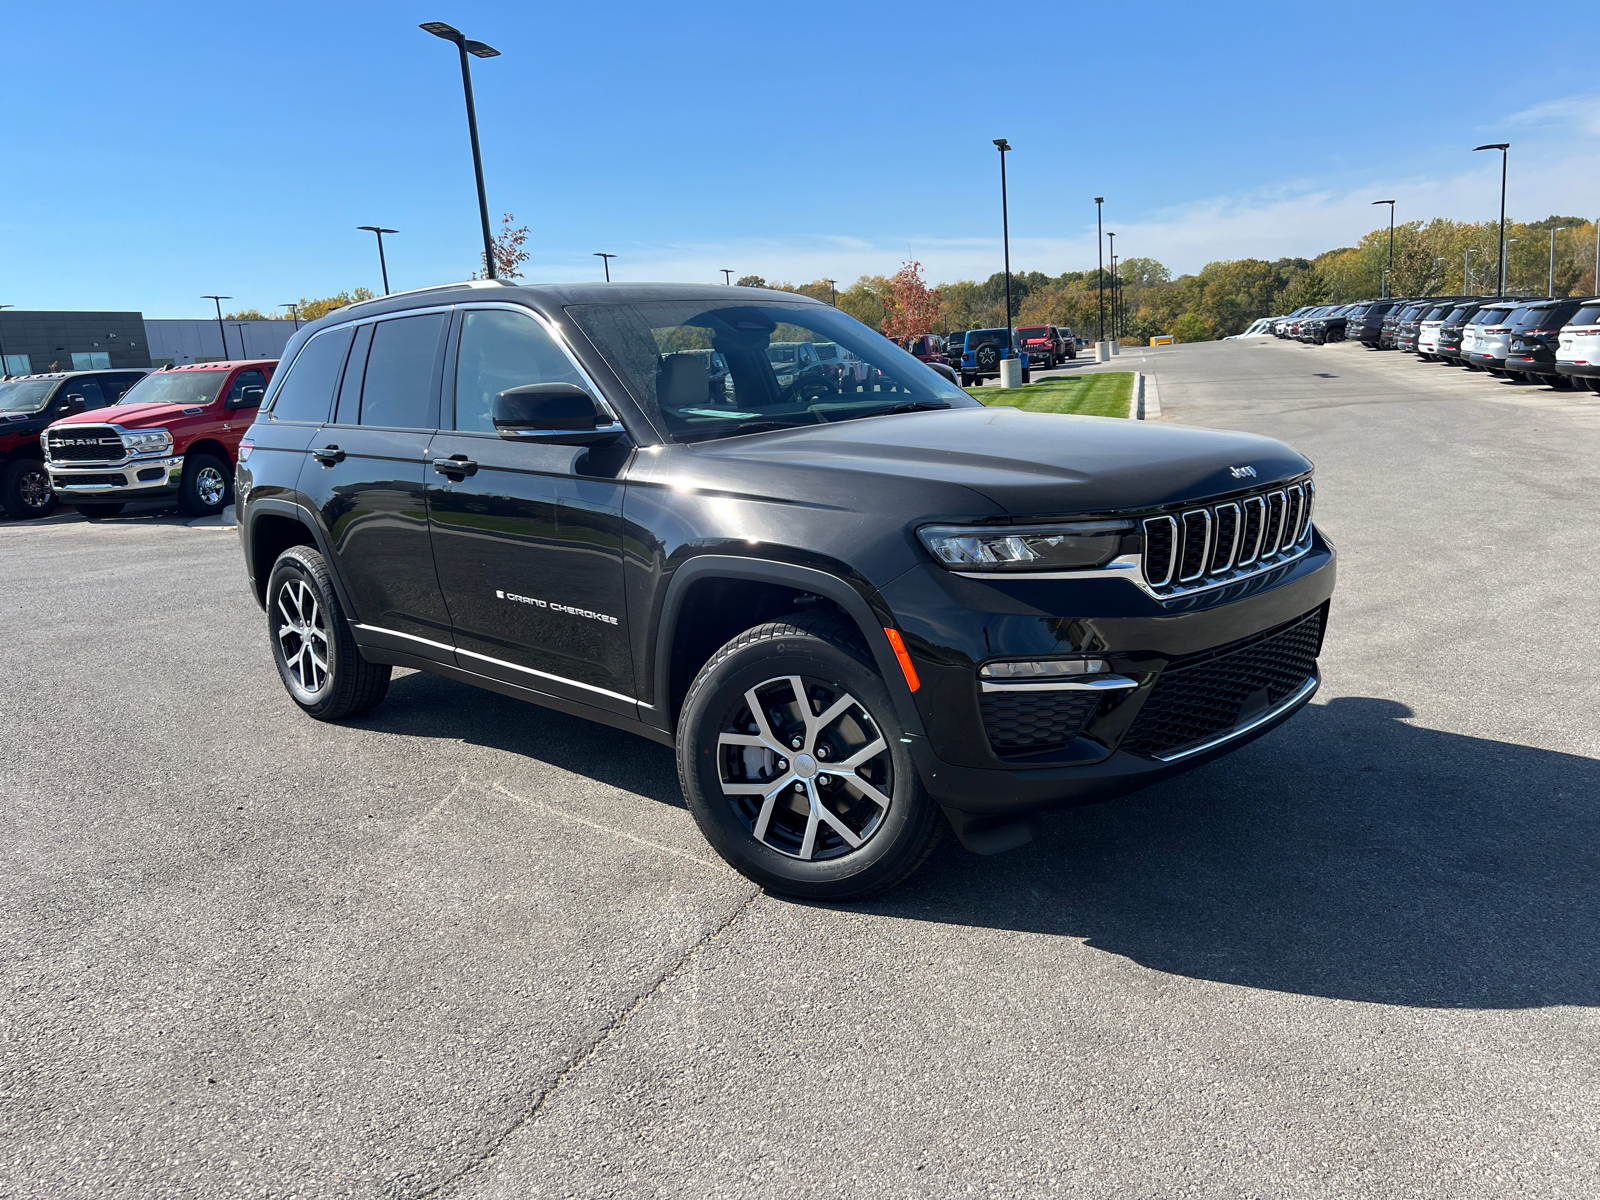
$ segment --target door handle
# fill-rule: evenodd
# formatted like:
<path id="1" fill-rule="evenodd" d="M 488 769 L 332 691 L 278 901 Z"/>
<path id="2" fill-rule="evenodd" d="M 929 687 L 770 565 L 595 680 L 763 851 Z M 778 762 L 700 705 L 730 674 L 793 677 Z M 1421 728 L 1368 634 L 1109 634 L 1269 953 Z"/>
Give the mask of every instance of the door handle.
<path id="1" fill-rule="evenodd" d="M 311 451 L 312 457 L 324 466 L 330 466 L 343 461 L 347 454 L 336 445 L 331 445 Z"/>
<path id="2" fill-rule="evenodd" d="M 447 458 L 439 458 L 435 460 L 434 465 L 436 472 L 447 475 L 459 475 L 463 477 L 474 475 L 478 469 L 478 464 L 463 455 L 457 455 Z"/>

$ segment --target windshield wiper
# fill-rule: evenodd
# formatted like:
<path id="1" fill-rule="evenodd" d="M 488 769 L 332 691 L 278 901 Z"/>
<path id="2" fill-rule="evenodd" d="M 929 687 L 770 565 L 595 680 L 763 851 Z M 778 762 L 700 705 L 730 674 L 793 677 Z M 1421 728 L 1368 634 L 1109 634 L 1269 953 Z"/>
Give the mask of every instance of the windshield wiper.
<path id="1" fill-rule="evenodd" d="M 695 430 L 687 430 L 677 436 L 680 441 L 694 441 L 797 428 L 816 423 L 811 421 L 793 422 L 773 420 L 740 423 L 731 430 L 726 428 Z"/>
<path id="2" fill-rule="evenodd" d="M 848 417 L 841 416 L 840 419 L 852 419 L 905 413 L 948 409 L 952 407 L 949 403 L 941 401 L 920 401 L 916 402 L 904 402 L 871 410 Z"/>

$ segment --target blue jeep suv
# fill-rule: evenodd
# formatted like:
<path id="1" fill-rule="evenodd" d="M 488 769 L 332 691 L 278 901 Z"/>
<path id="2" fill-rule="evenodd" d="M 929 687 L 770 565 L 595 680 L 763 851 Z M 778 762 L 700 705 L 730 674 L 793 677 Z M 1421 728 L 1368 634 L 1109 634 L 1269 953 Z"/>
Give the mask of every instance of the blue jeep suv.
<path id="1" fill-rule="evenodd" d="M 1022 382 L 1030 382 L 1028 357 L 1016 350 L 1012 330 L 1000 329 L 977 329 L 966 332 L 961 360 L 960 380 L 962 387 L 970 387 L 986 378 L 998 378 L 1001 361 L 1008 358 L 1022 357 Z"/>

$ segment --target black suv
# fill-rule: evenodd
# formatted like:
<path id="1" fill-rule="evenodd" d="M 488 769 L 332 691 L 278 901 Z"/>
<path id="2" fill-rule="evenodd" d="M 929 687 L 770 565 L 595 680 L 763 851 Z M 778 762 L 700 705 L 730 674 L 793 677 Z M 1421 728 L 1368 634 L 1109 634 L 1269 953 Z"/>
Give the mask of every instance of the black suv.
<path id="1" fill-rule="evenodd" d="M 28 375 L 0 380 L 0 499 L 7 514 L 15 518 L 42 517 L 52 512 L 58 503 L 43 456 L 40 435 L 48 425 L 69 415 L 112 405 L 130 388 L 149 373 L 148 369 L 132 368 Z"/>
<path id="2" fill-rule="evenodd" d="M 1398 303 L 1388 298 L 1358 305 L 1348 314 L 1345 334 L 1346 340 L 1359 342 L 1370 349 L 1378 347 L 1382 334 L 1385 319 Z"/>
<path id="3" fill-rule="evenodd" d="M 1537 380 L 1553 387 L 1571 387 L 1570 379 L 1556 371 L 1556 355 L 1563 327 L 1591 302 L 1583 298 L 1549 300 L 1529 305 L 1526 315 L 1513 331 L 1505 364 L 1508 374 L 1521 376 L 1530 382 Z"/>
<path id="4" fill-rule="evenodd" d="M 628 284 L 523 287 L 482 281 L 386 297 L 338 310 L 295 335 L 239 456 L 237 499 L 244 558 L 284 686 L 311 717 L 350 718 L 380 703 L 395 665 L 418 668 L 605 723 L 675 748 L 685 798 L 707 840 L 738 870 L 772 890 L 826 899 L 871 894 L 901 881 L 927 857 L 946 822 L 969 848 L 990 853 L 1028 840 L 1027 812 L 1111 798 L 1229 752 L 1279 724 L 1311 699 L 1335 571 L 1334 552 L 1312 524 L 1312 464 L 1272 438 L 1179 426 L 986 408 L 892 343 L 826 303 L 764 289 Z M 834 342 L 873 366 L 872 382 L 816 397 L 785 376 L 771 345 Z M 708 392 L 707 349 L 722 355 L 731 379 L 721 398 Z"/>

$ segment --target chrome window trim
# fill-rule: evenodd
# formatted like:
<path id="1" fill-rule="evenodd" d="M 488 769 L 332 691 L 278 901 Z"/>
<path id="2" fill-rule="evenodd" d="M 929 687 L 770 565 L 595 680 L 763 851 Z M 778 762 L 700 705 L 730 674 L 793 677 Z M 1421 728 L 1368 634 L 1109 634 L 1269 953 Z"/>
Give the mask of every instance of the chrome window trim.
<path id="1" fill-rule="evenodd" d="M 1178 573 L 1177 580 L 1180 584 L 1201 579 L 1207 574 L 1212 549 L 1213 531 L 1213 522 L 1209 509 L 1192 509 L 1182 513 L 1179 522 L 1183 535 L 1181 549 L 1177 549 L 1175 556 L 1180 570 L 1182 561 L 1187 554 L 1189 539 L 1189 528 L 1188 519 L 1193 516 L 1201 516 L 1204 520 L 1204 536 L 1198 569 L 1192 574 Z"/>
<path id="2" fill-rule="evenodd" d="M 1174 762 L 1209 750 L 1248 733 L 1313 695 L 1320 685 L 1320 676 L 1314 672 L 1296 692 L 1244 724 L 1236 726 L 1224 733 L 1195 746 L 1185 748 L 1169 754 L 1154 756 L 1157 761 Z"/>
<path id="3" fill-rule="evenodd" d="M 605 696 L 628 703 L 637 703 L 635 698 L 594 685 L 545 672 L 422 637 L 383 627 L 362 623 L 353 623 L 353 628 L 361 631 L 378 633 L 411 641 L 433 648 L 476 659 L 544 679 Z"/>

